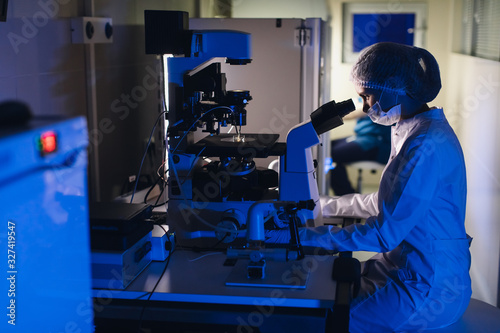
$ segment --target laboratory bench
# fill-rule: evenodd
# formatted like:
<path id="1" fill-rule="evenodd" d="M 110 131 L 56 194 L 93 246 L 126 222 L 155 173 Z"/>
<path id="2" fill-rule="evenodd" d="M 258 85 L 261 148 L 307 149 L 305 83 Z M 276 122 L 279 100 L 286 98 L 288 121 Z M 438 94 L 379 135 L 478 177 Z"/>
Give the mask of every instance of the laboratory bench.
<path id="1" fill-rule="evenodd" d="M 267 261 L 266 276 L 256 284 L 246 284 L 246 264 L 248 260 L 240 259 L 233 265 L 227 261 L 226 254 L 220 251 L 201 252 L 185 249 L 176 249 L 166 261 L 152 261 L 134 281 L 123 290 L 115 289 L 93 289 L 96 332 L 107 332 L 118 329 L 122 332 L 138 332 L 138 327 L 147 328 L 147 332 L 324 332 L 327 313 L 333 306 L 336 285 L 331 276 L 335 257 L 331 255 L 308 255 L 300 261 L 280 262 Z"/>
<path id="2" fill-rule="evenodd" d="M 317 254 L 309 248 L 303 260 L 284 262 L 266 261 L 266 276 L 262 279 L 247 279 L 247 269 L 248 259 L 228 260 L 224 250 L 200 250 L 178 246 L 165 261 L 152 261 L 124 290 L 117 287 L 121 282 L 110 280 L 107 288 L 93 288 L 94 322 L 97 332 L 194 333 L 229 333 L 324 332 L 327 325 L 331 328 L 332 321 L 331 310 L 334 306 L 337 284 L 332 278 L 333 266 L 338 257 L 330 254 Z M 466 312 L 458 322 L 450 326 L 431 331 L 435 333 L 469 333 L 473 332 L 500 333 L 500 309 L 477 300 L 472 299 Z"/>
<path id="3" fill-rule="evenodd" d="M 234 260 L 226 255 L 226 245 L 220 244 L 207 248 L 194 247 L 184 238 L 164 261 L 149 261 L 146 267 L 130 282 L 124 283 L 123 276 L 117 273 L 121 267 L 102 269 L 115 275 L 107 280 L 100 280 L 101 286 L 92 290 L 95 332 L 198 333 L 230 333 L 325 332 L 325 328 L 339 328 L 338 324 L 347 322 L 336 316 L 340 311 L 332 311 L 338 285 L 332 278 L 333 266 L 344 261 L 329 253 L 318 253 L 316 249 L 305 248 L 306 255 L 303 259 L 285 262 L 267 260 L 264 279 L 248 278 L 248 259 L 241 258 Z M 500 309 L 473 299 L 463 317 L 456 324 L 432 332 L 468 333 L 473 332 L 495 333 L 500 332 Z M 339 304 L 345 304 L 345 293 L 341 292 L 336 300 L 335 310 L 339 310 Z M 351 219 L 332 219 L 326 224 L 352 223 Z M 338 284 L 340 290 L 350 290 L 350 285 L 343 282 Z M 165 219 L 164 212 L 157 211 L 161 220 Z M 266 244 L 266 248 L 272 248 L 274 244 Z M 336 266 L 336 271 L 346 271 Z M 350 256 L 345 252 L 342 259 Z"/>

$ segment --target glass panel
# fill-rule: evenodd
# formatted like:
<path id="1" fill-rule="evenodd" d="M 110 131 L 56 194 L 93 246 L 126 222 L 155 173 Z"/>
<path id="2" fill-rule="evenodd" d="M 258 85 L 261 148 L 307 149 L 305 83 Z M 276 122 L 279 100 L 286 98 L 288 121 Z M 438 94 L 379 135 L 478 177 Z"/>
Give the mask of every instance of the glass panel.
<path id="1" fill-rule="evenodd" d="M 500 13 L 500 1 L 488 1 L 484 0 L 477 2 L 477 6 L 476 17 L 477 25 L 475 45 L 473 47 L 473 55 L 484 58 L 494 60 L 500 60 L 500 20 L 498 20 Z"/>

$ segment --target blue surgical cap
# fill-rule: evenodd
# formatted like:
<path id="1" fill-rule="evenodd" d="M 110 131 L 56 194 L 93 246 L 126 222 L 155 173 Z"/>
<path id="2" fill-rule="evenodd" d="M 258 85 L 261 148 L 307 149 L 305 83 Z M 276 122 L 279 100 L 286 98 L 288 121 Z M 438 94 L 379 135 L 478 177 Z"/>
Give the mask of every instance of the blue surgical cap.
<path id="1" fill-rule="evenodd" d="M 438 94 L 441 88 L 441 83 L 439 66 L 433 55 L 424 49 L 412 46 L 389 42 L 380 42 L 372 45 L 364 49 L 361 53 L 351 72 L 351 80 L 358 86 L 380 90 L 393 92 L 401 95 L 405 94 L 421 102 L 426 103 L 432 101 Z"/>

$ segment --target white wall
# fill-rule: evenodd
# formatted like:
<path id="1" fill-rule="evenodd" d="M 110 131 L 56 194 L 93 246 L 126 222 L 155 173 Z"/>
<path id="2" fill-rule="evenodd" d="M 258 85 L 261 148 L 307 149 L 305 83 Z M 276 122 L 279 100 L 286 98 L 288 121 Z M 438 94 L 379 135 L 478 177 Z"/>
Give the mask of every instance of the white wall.
<path id="1" fill-rule="evenodd" d="M 194 11 L 194 1 L 124 0 L 94 0 L 95 16 L 112 18 L 114 30 L 113 44 L 99 44 L 95 46 L 96 88 L 96 106 L 97 124 L 105 121 L 108 125 L 103 128 L 99 126 L 91 131 L 92 147 L 96 154 L 98 163 L 95 167 L 99 172 L 91 175 L 92 190 L 98 189 L 94 197 L 98 201 L 109 201 L 132 190 L 141 165 L 141 161 L 152 129 L 161 109 L 159 96 L 160 84 L 158 80 L 160 65 L 155 55 L 145 55 L 144 10 L 173 10 Z M 139 189 L 150 186 L 154 181 L 153 177 L 162 160 L 163 136 L 158 125 L 153 136 L 148 155 L 142 166 Z"/>
<path id="2" fill-rule="evenodd" d="M 149 90 L 147 96 L 137 94 L 144 91 L 144 81 L 151 87 L 154 80 L 151 75 L 156 66 L 155 56 L 144 54 L 144 9 L 180 10 L 189 11 L 191 16 L 200 14 L 196 0 L 34 0 L 10 0 L 8 8 L 7 22 L 0 22 L 0 101 L 11 99 L 22 100 L 30 105 L 35 115 L 59 115 L 70 116 L 96 114 L 96 122 L 89 122 L 90 142 L 90 181 L 89 192 L 93 200 L 109 201 L 118 196 L 129 176 L 137 173 L 145 146 L 154 121 L 158 113 L 158 93 Z M 88 49 L 82 44 L 72 44 L 70 18 L 85 16 L 85 4 L 94 3 L 95 16 L 112 17 L 114 27 L 114 43 L 95 45 L 95 50 Z M 96 78 L 92 85 L 96 91 L 96 110 L 88 106 L 87 93 L 92 90 L 87 85 L 87 60 L 94 56 Z M 141 101 L 132 101 L 125 117 L 123 111 L 126 104 L 122 96 L 135 94 Z M 94 159 L 93 151 L 97 152 L 98 158 Z M 101 121 L 105 122 L 104 126 L 99 125 Z M 118 100 L 120 104 L 112 104 Z"/>
<path id="3" fill-rule="evenodd" d="M 82 1 L 70 1 L 63 5 L 54 0 L 39 1 L 18 0 L 9 2 L 7 22 L 0 22 L 0 101 L 11 99 L 19 99 L 30 105 L 34 114 L 55 115 L 85 115 L 86 111 L 85 92 L 85 69 L 84 54 L 82 45 L 75 45 L 71 43 L 70 17 L 83 15 Z"/>
<path id="4" fill-rule="evenodd" d="M 474 238 L 471 248 L 472 258 L 471 276 L 473 283 L 473 297 L 483 300 L 496 306 L 498 302 L 499 267 L 500 257 L 500 172 L 500 153 L 498 147 L 500 140 L 499 128 L 500 124 L 500 62 L 493 61 L 452 53 L 449 57 L 449 72 L 448 81 L 450 85 L 447 96 L 447 106 L 452 112 L 452 121 L 458 125 L 458 131 L 466 159 L 468 179 L 468 197 L 466 225 L 468 233 Z"/>
<path id="5" fill-rule="evenodd" d="M 306 1 L 302 0 L 232 0 L 232 17 L 237 18 L 321 18 L 326 20 L 329 14 L 325 0 L 310 0 Z"/>

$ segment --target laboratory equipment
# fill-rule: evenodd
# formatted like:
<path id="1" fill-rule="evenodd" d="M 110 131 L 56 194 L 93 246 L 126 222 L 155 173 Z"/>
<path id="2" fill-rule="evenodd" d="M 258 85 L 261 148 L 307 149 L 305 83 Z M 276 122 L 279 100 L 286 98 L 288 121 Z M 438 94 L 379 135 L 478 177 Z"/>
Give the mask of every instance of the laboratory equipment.
<path id="1" fill-rule="evenodd" d="M 119 202 L 98 202 L 90 204 L 91 249 L 92 277 L 92 286 L 95 288 L 124 289 L 148 266 L 152 259 L 153 243 L 152 236 L 153 224 L 150 219 L 152 215 L 152 206 L 145 204 L 135 204 Z"/>
<path id="2" fill-rule="evenodd" d="M 10 279 L 2 278 L 0 285 L 2 292 L 3 319 L 0 324 L 0 332 L 36 332 L 42 329 L 47 332 L 63 332 L 68 330 L 83 332 L 93 332 L 93 309 L 91 295 L 90 249 L 87 196 L 87 152 L 88 138 L 85 118 L 62 119 L 54 118 L 44 120 L 34 119 L 27 123 L 0 129 L 0 194 L 1 202 L 0 219 L 2 226 L 0 233 L 0 247 L 5 256 L 0 265 L 2 271 Z"/>
<path id="3" fill-rule="evenodd" d="M 169 231 L 167 226 L 159 225 L 155 225 L 151 233 L 152 239 L 151 238 L 152 248 L 152 261 L 162 261 L 166 260 L 175 249 L 175 233 Z"/>
<path id="4" fill-rule="evenodd" d="M 244 133 L 247 116 L 245 108 L 252 100 L 250 91 L 243 89 L 226 91 L 226 76 L 220 69 L 220 58 L 233 65 L 246 65 L 251 73 L 250 35 L 239 31 L 217 30 L 187 30 L 187 15 L 169 12 L 145 11 L 147 50 L 152 53 L 175 53 L 165 61 L 168 72 L 168 115 L 169 191 L 168 216 L 170 227 L 176 231 L 178 239 L 185 243 L 194 238 L 200 245 L 200 238 L 205 238 L 204 246 L 212 245 L 215 237 L 221 242 L 228 243 L 236 241 L 246 232 L 251 235 L 248 217 L 252 206 L 266 203 L 268 209 L 259 209 L 263 218 L 262 223 L 253 223 L 252 228 L 258 228 L 272 217 L 284 216 L 285 220 L 275 219 L 283 227 L 288 227 L 290 212 L 285 211 L 289 205 L 311 201 L 310 209 L 295 209 L 293 215 L 300 225 L 312 226 L 321 223 L 317 177 L 311 148 L 320 143 L 319 135 L 341 124 L 343 116 L 355 109 L 351 101 L 336 103 L 332 101 L 311 114 L 309 119 L 292 128 L 286 139 L 286 143 L 278 141 L 279 134 L 265 132 L 255 133 Z M 280 162 L 279 172 L 258 167 L 256 160 L 274 155 Z M 222 129 L 234 126 L 235 133 L 225 133 Z M 162 26 L 169 31 L 161 31 L 162 22 L 170 22 L 168 26 Z M 259 232 L 259 238 L 251 241 L 262 242 L 262 236 Z"/>
<path id="5" fill-rule="evenodd" d="M 150 231 L 145 236 L 125 250 L 121 251 L 92 251 L 91 257 L 92 263 L 92 288 L 118 289 L 125 289 L 148 265 L 152 259 L 152 236 Z"/>
<path id="6" fill-rule="evenodd" d="M 153 230 L 153 223 L 149 221 L 152 216 L 152 209 L 151 205 L 143 204 L 134 204 L 119 202 L 94 202 L 90 204 L 89 211 L 91 234 L 91 249 L 95 251 L 123 251 L 129 248 Z"/>

